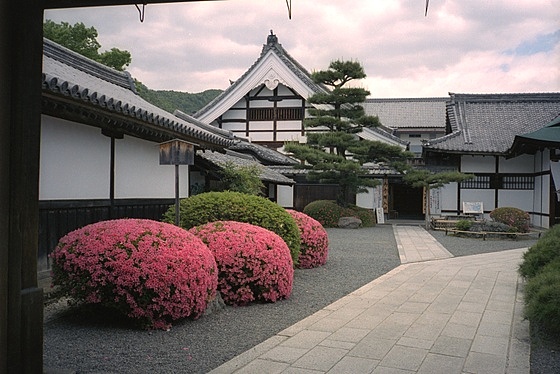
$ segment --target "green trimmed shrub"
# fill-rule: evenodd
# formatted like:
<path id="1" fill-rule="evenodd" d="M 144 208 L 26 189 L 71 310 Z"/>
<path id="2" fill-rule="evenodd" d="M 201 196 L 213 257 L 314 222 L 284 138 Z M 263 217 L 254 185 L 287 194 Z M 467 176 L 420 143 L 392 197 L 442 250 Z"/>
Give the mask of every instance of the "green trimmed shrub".
<path id="1" fill-rule="evenodd" d="M 503 223 L 499 222 L 488 221 L 484 220 L 485 221 L 479 221 L 473 222 L 470 228 L 470 231 L 475 232 L 502 232 L 506 233 L 511 232 L 516 232 L 517 230 L 513 227 Z"/>
<path id="2" fill-rule="evenodd" d="M 343 208 L 337 204 L 335 200 L 317 200 L 310 203 L 304 207 L 303 213 L 313 218 L 323 225 L 323 227 L 338 227 L 338 221 L 342 215 Z"/>
<path id="3" fill-rule="evenodd" d="M 362 227 L 370 227 L 375 225 L 375 216 L 372 210 L 359 207 L 355 205 L 350 205 L 347 207 L 343 207 L 339 205 L 333 200 L 317 200 L 310 203 L 304 207 L 303 213 L 318 221 L 324 227 L 338 227 L 338 222 L 341 217 L 353 216 L 359 218 L 362 222 Z"/>
<path id="4" fill-rule="evenodd" d="M 289 248 L 293 262 L 297 266 L 299 256 L 301 239 L 298 227 L 293 217 L 281 206 L 263 197 L 229 191 L 223 192 L 208 192 L 189 197 L 180 201 L 180 226 L 187 230 L 210 222 L 221 221 L 233 221 L 249 223 L 267 229 L 276 233 L 285 241 Z M 171 206 L 162 218 L 164 222 L 175 223 L 175 207 Z"/>
<path id="5" fill-rule="evenodd" d="M 494 221 L 506 224 L 515 228 L 517 232 L 529 232 L 529 223 L 530 217 L 528 213 L 518 208 L 512 207 L 501 207 L 493 210 L 490 214 L 490 216 Z"/>
<path id="6" fill-rule="evenodd" d="M 536 244 L 529 248 L 529 250 L 523 254 L 523 260 L 519 268 L 519 272 L 523 277 L 528 278 L 534 277 L 545 266 L 549 263 L 558 258 L 560 258 L 560 225 L 556 225 L 545 232 L 545 234 L 538 240 Z"/>
<path id="7" fill-rule="evenodd" d="M 460 220 L 455 224 L 456 229 L 463 231 L 469 231 L 473 225 L 473 221 L 469 220 Z"/>
<path id="8" fill-rule="evenodd" d="M 525 301 L 526 305 L 525 312 L 527 318 L 533 323 L 552 336 L 560 333 L 560 258 L 556 258 L 547 265 L 534 277 L 529 279 L 525 287 Z"/>
<path id="9" fill-rule="evenodd" d="M 351 205 L 345 209 L 345 212 L 348 212 L 348 216 L 354 216 L 359 218 L 362 222 L 362 227 L 373 227 L 376 222 L 376 218 L 373 210 L 356 206 L 357 205 Z"/>

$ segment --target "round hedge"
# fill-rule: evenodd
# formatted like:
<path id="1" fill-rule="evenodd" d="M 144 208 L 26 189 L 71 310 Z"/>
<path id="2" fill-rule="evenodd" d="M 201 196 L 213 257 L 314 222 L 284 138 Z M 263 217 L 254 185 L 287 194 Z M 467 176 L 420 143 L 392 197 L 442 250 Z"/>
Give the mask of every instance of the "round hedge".
<path id="1" fill-rule="evenodd" d="M 530 215 L 526 212 L 518 208 L 512 207 L 501 207 L 495 209 L 490 213 L 490 217 L 495 221 L 508 225 L 514 228 L 518 232 L 528 232 L 529 230 Z"/>
<path id="2" fill-rule="evenodd" d="M 301 250 L 299 258 L 299 263 L 298 267 L 303 268 L 312 268 L 324 265 L 326 263 L 328 256 L 328 234 L 319 222 L 306 214 L 293 210 L 287 210 L 295 219 L 300 231 L 301 239 Z"/>
<path id="3" fill-rule="evenodd" d="M 536 275 L 528 280 L 525 287 L 525 301 L 526 305 L 525 312 L 526 317 L 534 324 L 551 336 L 559 335 L 560 331 L 560 258 L 556 258 L 543 267 Z"/>
<path id="4" fill-rule="evenodd" d="M 560 257 L 560 224 L 557 224 L 547 230 L 540 239 L 523 254 L 523 260 L 519 267 L 519 272 L 523 277 L 528 278 L 536 276 L 546 265 Z"/>
<path id="5" fill-rule="evenodd" d="M 303 208 L 303 213 L 315 219 L 325 227 L 338 227 L 339 218 L 344 217 L 351 216 L 359 218 L 362 222 L 362 227 L 371 227 L 375 225 L 375 216 L 372 210 L 364 208 L 351 204 L 346 207 L 339 206 L 335 200 L 317 200 L 310 203 Z"/>
<path id="6" fill-rule="evenodd" d="M 249 223 L 272 231 L 279 235 L 286 243 L 290 249 L 291 256 L 294 264 L 298 263 L 301 239 L 296 222 L 286 210 L 279 205 L 263 197 L 236 192 L 227 191 L 223 192 L 208 192 L 189 197 L 180 201 L 180 226 L 186 229 L 216 221 L 233 221 Z M 170 223 L 175 222 L 175 209 L 172 205 L 164 215 L 163 220 Z"/>
<path id="7" fill-rule="evenodd" d="M 294 268 L 289 249 L 283 239 L 273 232 L 258 226 L 246 223 L 231 221 L 216 221 L 192 228 L 190 232 L 199 237 L 208 247 L 214 255 L 218 269 L 218 289 L 225 303 L 231 305 L 245 305 L 253 301 L 274 302 L 280 299 L 286 298 L 291 294 L 293 282 Z"/>
<path id="8" fill-rule="evenodd" d="M 62 238 L 52 254 L 53 283 L 65 293 L 80 302 L 100 304 L 112 308 L 150 328 L 169 328 L 171 321 L 187 317 L 197 318 L 203 313 L 209 302 L 215 298 L 217 286 L 217 265 L 211 252 L 201 240 L 189 232 L 170 224 L 150 220 L 136 219 L 121 219 L 95 223 L 71 232 Z"/>

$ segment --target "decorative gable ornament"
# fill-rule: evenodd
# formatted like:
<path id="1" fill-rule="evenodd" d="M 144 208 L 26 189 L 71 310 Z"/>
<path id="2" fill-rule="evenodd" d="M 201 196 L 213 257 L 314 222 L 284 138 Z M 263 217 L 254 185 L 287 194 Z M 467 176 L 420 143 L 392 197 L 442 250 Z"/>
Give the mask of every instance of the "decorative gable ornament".
<path id="1" fill-rule="evenodd" d="M 274 69 L 270 69 L 268 73 L 265 75 L 265 79 L 261 82 L 260 81 L 259 86 L 261 83 L 265 85 L 271 91 L 277 88 L 280 83 L 286 85 L 286 83 Z"/>

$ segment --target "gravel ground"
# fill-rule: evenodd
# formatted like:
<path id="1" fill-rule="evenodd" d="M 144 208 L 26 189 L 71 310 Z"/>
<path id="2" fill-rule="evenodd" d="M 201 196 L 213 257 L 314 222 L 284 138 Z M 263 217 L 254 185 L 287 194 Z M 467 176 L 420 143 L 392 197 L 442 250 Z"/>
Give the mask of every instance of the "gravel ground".
<path id="1" fill-rule="evenodd" d="M 296 269 L 293 292 L 290 298 L 273 304 L 257 304 L 244 307 L 229 307 L 194 321 L 186 321 L 174 324 L 170 331 L 145 331 L 132 328 L 121 321 L 106 318 L 103 313 L 72 309 L 60 311 L 60 304 L 54 304 L 45 310 L 47 321 L 44 326 L 44 366 L 51 372 L 62 370 L 83 373 L 205 373 L 355 290 L 384 274 L 399 265 L 399 257 L 391 225 L 381 225 L 357 230 L 328 229 L 330 244 L 329 257 L 326 266 L 314 269 Z"/>
<path id="2" fill-rule="evenodd" d="M 70 307 L 63 301 L 45 307 L 44 342 L 44 364 L 47 373 L 73 372 L 78 373 L 205 373 L 355 290 L 393 269 L 399 265 L 399 257 L 391 225 L 379 225 L 375 227 L 356 230 L 328 229 L 330 244 L 329 259 L 325 266 L 314 269 L 296 269 L 293 292 L 290 298 L 273 304 L 257 304 L 244 307 L 228 307 L 194 321 L 188 320 L 174 324 L 170 331 L 149 331 L 139 330 L 116 318 L 98 310 Z M 531 239 L 492 239 L 486 240 L 448 236 L 443 232 L 431 231 L 432 235 L 455 256 L 461 256 L 531 246 L 537 240 Z M 531 359 L 532 374 L 560 373 L 560 355 L 556 346 L 542 339 L 542 334 L 532 335 L 537 344 L 533 344 Z"/>

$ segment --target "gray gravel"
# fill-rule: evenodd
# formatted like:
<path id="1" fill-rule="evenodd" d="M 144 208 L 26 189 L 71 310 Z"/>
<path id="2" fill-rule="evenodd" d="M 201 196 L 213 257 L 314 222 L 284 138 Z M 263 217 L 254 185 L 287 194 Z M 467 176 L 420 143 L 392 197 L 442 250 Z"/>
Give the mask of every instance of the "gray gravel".
<path id="1" fill-rule="evenodd" d="M 106 318 L 103 313 L 71 309 L 52 319 L 52 312 L 47 308 L 45 315 L 49 319 L 44 326 L 44 365 L 49 371 L 65 370 L 82 373 L 148 373 L 205 373 L 364 285 L 384 274 L 399 265 L 399 258 L 391 225 L 380 225 L 376 227 L 354 230 L 328 229 L 330 241 L 329 259 L 326 265 L 315 269 L 297 269 L 294 278 L 294 288 L 290 298 L 273 304 L 257 304 L 244 307 L 229 307 L 194 321 L 186 321 L 174 324 L 170 331 L 146 331 L 135 329 L 118 320 Z M 61 306 L 54 304 L 51 309 L 58 310 Z"/>
<path id="2" fill-rule="evenodd" d="M 330 244 L 329 259 L 325 266 L 314 269 L 299 269 L 295 271 L 293 292 L 290 298 L 273 304 L 257 304 L 244 307 L 229 307 L 194 321 L 190 320 L 175 323 L 170 331 L 145 331 L 134 328 L 124 321 L 97 310 L 67 307 L 63 301 L 51 305 L 45 308 L 44 341 L 44 365 L 48 373 L 68 372 L 81 373 L 205 373 L 355 290 L 393 269 L 399 265 L 399 257 L 391 225 L 379 225 L 372 228 L 364 228 L 356 230 L 328 229 Z M 510 240 L 486 240 L 448 236 L 444 232 L 430 231 L 453 255 L 459 256 L 531 246 L 536 240 L 530 239 Z M 546 356 L 531 357 L 532 366 L 542 367 L 543 361 L 550 361 L 550 353 Z M 547 371 L 534 371 L 533 374 L 542 373 Z"/>

